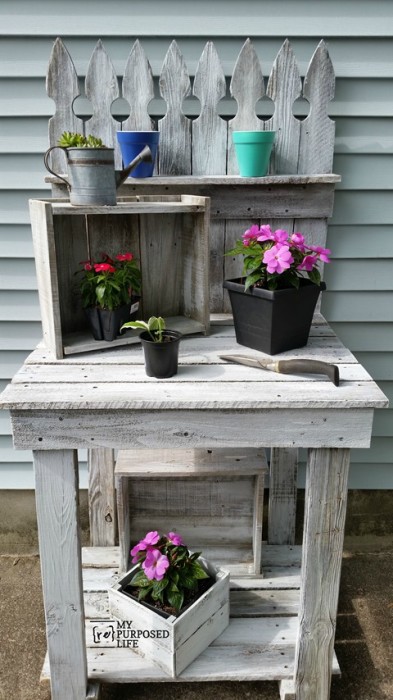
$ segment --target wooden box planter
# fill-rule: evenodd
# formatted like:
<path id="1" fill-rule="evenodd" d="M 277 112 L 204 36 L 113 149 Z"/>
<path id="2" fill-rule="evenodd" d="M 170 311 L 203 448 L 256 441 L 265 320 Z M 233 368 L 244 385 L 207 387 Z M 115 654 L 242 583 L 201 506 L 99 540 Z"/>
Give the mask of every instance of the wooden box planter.
<path id="1" fill-rule="evenodd" d="M 141 317 L 147 318 L 152 315 L 165 316 L 168 327 L 184 333 L 209 333 L 209 198 L 184 194 L 169 196 L 132 196 L 119 199 L 116 206 L 72 206 L 66 199 L 30 200 L 30 212 L 44 340 L 57 359 L 62 359 L 65 355 L 138 342 L 138 331 L 128 331 L 111 342 L 94 340 L 87 323 L 81 301 L 78 276 L 74 274 L 80 267 L 80 262 L 91 258 L 100 259 L 102 253 L 115 254 L 126 251 L 132 252 L 139 260 L 142 276 Z"/>
<path id="2" fill-rule="evenodd" d="M 138 567 L 134 567 L 109 590 L 109 604 L 110 614 L 117 619 L 127 623 L 127 629 L 134 630 L 137 643 L 132 650 L 151 661 L 172 677 L 176 677 L 210 645 L 229 625 L 229 572 L 215 567 L 201 557 L 199 560 L 206 570 L 216 581 L 210 588 L 178 617 L 171 616 L 165 617 L 122 592 L 122 588 L 128 584 Z"/>

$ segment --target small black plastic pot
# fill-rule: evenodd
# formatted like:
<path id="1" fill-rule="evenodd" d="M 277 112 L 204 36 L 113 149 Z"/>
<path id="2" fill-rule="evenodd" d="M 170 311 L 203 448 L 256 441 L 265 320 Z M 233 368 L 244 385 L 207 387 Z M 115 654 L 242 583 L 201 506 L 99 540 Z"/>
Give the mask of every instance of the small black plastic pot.
<path id="1" fill-rule="evenodd" d="M 179 343 L 182 337 L 181 333 L 171 330 L 165 330 L 163 333 L 163 342 L 154 342 L 151 338 L 149 332 L 143 331 L 139 336 L 143 347 L 145 359 L 145 369 L 147 376 L 158 378 L 168 378 L 177 374 L 178 366 Z"/>
<path id="2" fill-rule="evenodd" d="M 95 340 L 100 340 L 113 341 L 120 333 L 120 328 L 130 317 L 130 304 L 126 304 L 114 310 L 102 309 L 93 307 L 85 309 L 86 315 L 88 319 L 93 336 Z"/>

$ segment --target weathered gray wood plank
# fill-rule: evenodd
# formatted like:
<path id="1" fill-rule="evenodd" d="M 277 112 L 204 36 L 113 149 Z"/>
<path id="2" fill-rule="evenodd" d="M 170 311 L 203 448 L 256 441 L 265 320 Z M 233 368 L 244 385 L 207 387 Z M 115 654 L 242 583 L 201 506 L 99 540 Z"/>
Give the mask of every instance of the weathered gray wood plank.
<path id="1" fill-rule="evenodd" d="M 182 102 L 190 93 L 191 89 L 190 82 L 185 61 L 176 42 L 172 41 L 165 58 L 159 82 L 160 92 L 167 105 L 166 115 L 159 122 L 160 139 L 159 162 L 159 173 L 167 175 L 186 175 L 191 173 L 191 121 L 182 112 Z"/>
<path id="2" fill-rule="evenodd" d="M 224 449 L 213 449 L 203 450 L 199 449 L 179 450 L 163 450 L 158 453 L 154 450 L 148 448 L 143 450 L 119 450 L 116 461 L 115 476 L 135 476 L 149 478 L 165 478 L 178 476 L 181 474 L 183 478 L 200 476 L 204 478 L 207 474 L 234 476 L 244 475 L 253 475 L 267 468 L 264 450 L 252 449 L 233 449 L 229 451 Z"/>
<path id="3" fill-rule="evenodd" d="M 62 40 L 58 37 L 54 43 L 50 58 L 46 80 L 47 95 L 54 100 L 56 108 L 54 116 L 49 119 L 48 126 L 49 146 L 56 146 L 62 133 L 66 131 L 84 133 L 83 121 L 74 114 L 73 107 L 74 100 L 80 95 L 78 79 L 73 61 Z M 61 151 L 57 150 L 51 154 L 51 168 L 60 173 L 64 172 L 66 160 Z"/>
<path id="4" fill-rule="evenodd" d="M 8 389 L 4 393 L 3 407 L 13 406 L 12 419 L 15 449 L 52 449 L 68 446 L 75 448 L 108 447 L 119 448 L 138 447 L 170 448 L 185 448 L 196 441 L 199 447 L 249 447 L 255 445 L 255 435 L 261 435 L 261 442 L 282 447 L 323 447 L 327 443 L 334 447 L 370 447 L 373 408 L 387 406 L 387 401 L 379 391 L 369 408 L 312 409 L 308 410 L 280 408 L 279 414 L 270 408 L 247 408 L 247 427 L 239 433 L 238 407 L 231 406 L 225 411 L 215 409 L 193 409 L 187 412 L 187 429 L 181 429 L 184 419 L 184 410 L 167 406 L 158 414 L 150 409 L 138 409 L 137 414 L 133 403 L 133 421 L 130 423 L 130 409 L 122 408 L 95 411 L 94 425 L 88 417 L 92 407 L 81 403 L 81 408 L 64 409 L 40 408 L 39 417 L 36 409 L 23 408 L 18 410 L 19 402 L 13 397 L 7 402 Z M 281 428 L 284 423 L 286 427 L 284 436 Z M 23 390 L 19 395 L 23 403 Z"/>
<path id="5" fill-rule="evenodd" d="M 101 138 L 106 146 L 115 148 L 115 161 L 116 167 L 121 168 L 121 162 L 120 150 L 117 143 L 116 134 L 118 127 L 118 123 L 111 115 L 111 103 L 119 97 L 119 88 L 116 73 L 113 65 L 105 49 L 101 40 L 98 40 L 89 63 L 86 75 L 85 85 L 86 95 L 92 106 L 92 116 L 86 123 L 86 134 L 91 134 Z"/>
<path id="6" fill-rule="evenodd" d="M 122 96 L 127 100 L 130 105 L 130 113 L 128 117 L 122 124 L 122 130 L 138 131 L 151 131 L 154 127 L 154 123 L 148 113 L 148 108 L 149 104 L 154 97 L 154 91 L 152 69 L 141 44 L 138 39 L 134 43 L 127 61 L 124 73 L 122 85 Z"/>
<path id="7" fill-rule="evenodd" d="M 303 542 L 302 573 L 299 614 L 299 634 L 296 647 L 294 679 L 296 700 L 329 700 L 338 597 L 346 510 L 347 490 L 350 457 L 349 450 L 326 449 L 316 450 L 310 449 L 309 454 L 306 484 L 306 506 Z"/>
<path id="8" fill-rule="evenodd" d="M 303 96 L 310 102 L 310 111 L 306 119 L 301 122 L 300 133 L 300 143 L 298 173 L 304 173 L 309 172 L 328 173 L 332 171 L 334 151 L 335 123 L 328 115 L 329 102 L 334 98 L 335 84 L 335 77 L 333 68 L 325 42 L 321 41 L 313 55 L 304 81 Z"/>
<path id="9" fill-rule="evenodd" d="M 300 121 L 293 116 L 292 106 L 294 102 L 301 94 L 301 82 L 297 63 L 290 43 L 286 38 L 274 62 L 268 83 L 266 93 L 274 102 L 275 109 L 272 117 L 265 122 L 265 129 L 277 131 L 271 159 L 270 171 L 274 173 L 298 173 L 298 166 L 300 131 Z"/>
<path id="10" fill-rule="evenodd" d="M 202 382 L 195 381 L 192 388 L 194 393 L 190 399 L 188 382 L 172 381 L 161 382 L 161 388 L 165 388 L 165 394 L 157 396 L 157 383 L 144 381 L 142 368 L 139 382 L 105 382 L 99 388 L 92 383 L 74 384 L 63 383 L 61 396 L 58 386 L 46 383 L 41 386 L 39 383 L 26 387 L 19 383 L 13 385 L 11 402 L 7 402 L 7 396 L 12 392 L 7 388 L 5 392 L 3 406 L 11 408 L 15 407 L 24 400 L 24 410 L 59 410 L 98 409 L 109 410 L 118 409 L 159 410 L 178 409 L 207 410 L 224 409 L 235 411 L 241 409 L 255 410 L 282 409 L 299 409 L 305 412 L 316 409 L 337 409 L 337 388 L 331 382 L 314 379 L 307 382 L 284 381 L 278 386 L 274 379 L 261 383 L 253 378 L 248 381 L 230 382 L 230 368 L 220 367 L 220 374 L 225 374 L 227 378 L 225 386 L 218 381 Z M 344 393 L 340 408 L 352 409 L 384 407 L 385 402 L 379 389 L 370 385 L 368 381 L 347 381 L 341 388 Z M 263 400 L 258 396 L 263 388 Z"/>
<path id="11" fill-rule="evenodd" d="M 294 544 L 295 538 L 296 507 L 297 489 L 297 449 L 272 448 L 270 462 L 269 497 L 268 524 L 268 540 L 270 544 L 282 545 L 287 544 Z"/>
<path id="12" fill-rule="evenodd" d="M 34 455 L 37 515 L 48 650 L 51 670 L 51 691 L 53 700 L 78 700 L 86 697 L 87 678 L 81 564 L 81 557 L 79 533 L 78 494 L 78 474 L 76 453 L 72 450 L 58 451 L 34 451 Z"/>
<path id="13" fill-rule="evenodd" d="M 240 52 L 235 65 L 230 85 L 230 91 L 237 103 L 237 112 L 234 118 L 229 121 L 228 126 L 228 158 L 227 173 L 233 175 L 237 175 L 239 171 L 232 137 L 233 131 L 252 130 L 263 130 L 263 123 L 257 116 L 255 111 L 257 101 L 263 97 L 265 93 L 263 76 L 258 57 L 251 41 L 247 39 Z"/>
<path id="14" fill-rule="evenodd" d="M 90 449 L 88 455 L 89 479 L 89 508 L 90 542 L 92 546 L 110 546 L 115 544 L 117 532 L 116 501 L 114 478 L 114 450 L 105 448 Z"/>
<path id="15" fill-rule="evenodd" d="M 220 99 L 226 95 L 226 85 L 225 76 L 214 45 L 211 41 L 206 44 L 198 64 L 193 85 L 193 93 L 199 100 L 201 105 L 199 117 L 192 122 L 192 172 L 197 175 L 224 174 L 226 170 L 227 150 L 227 124 L 217 113 Z"/>

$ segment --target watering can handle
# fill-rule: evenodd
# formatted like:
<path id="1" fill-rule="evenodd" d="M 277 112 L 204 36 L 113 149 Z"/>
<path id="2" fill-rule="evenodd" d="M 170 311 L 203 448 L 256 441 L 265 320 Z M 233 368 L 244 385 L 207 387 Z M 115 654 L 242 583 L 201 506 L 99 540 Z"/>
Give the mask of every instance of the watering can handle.
<path id="1" fill-rule="evenodd" d="M 48 161 L 50 153 L 55 149 L 60 149 L 64 152 L 66 153 L 66 148 L 59 146 L 53 146 L 48 149 L 44 155 L 44 163 L 47 170 L 53 175 L 63 181 L 66 185 L 69 190 L 71 188 L 70 184 L 67 180 L 50 168 Z"/>

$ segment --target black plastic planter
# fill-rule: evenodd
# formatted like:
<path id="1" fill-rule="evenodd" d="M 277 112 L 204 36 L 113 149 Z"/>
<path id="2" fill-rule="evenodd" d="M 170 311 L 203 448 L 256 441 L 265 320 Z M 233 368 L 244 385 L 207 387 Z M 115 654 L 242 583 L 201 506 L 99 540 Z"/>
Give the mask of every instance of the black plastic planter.
<path id="1" fill-rule="evenodd" d="M 85 310 L 94 339 L 99 340 L 113 341 L 120 333 L 120 329 L 123 324 L 130 319 L 130 305 L 126 304 L 114 310 L 94 308 L 86 308 Z M 137 314 L 137 310 L 136 308 L 135 314 Z"/>
<path id="2" fill-rule="evenodd" d="M 147 376 L 158 378 L 168 378 L 177 374 L 178 366 L 179 343 L 182 336 L 178 331 L 167 330 L 163 332 L 163 342 L 154 342 L 147 331 L 143 331 L 139 336 L 144 350 L 145 362 L 145 369 Z"/>
<path id="3" fill-rule="evenodd" d="M 307 344 L 314 311 L 320 292 L 326 288 L 324 282 L 319 286 L 308 280 L 301 280 L 299 290 L 293 287 L 272 291 L 255 287 L 245 292 L 243 283 L 241 279 L 224 281 L 224 287 L 228 290 L 233 314 L 236 338 L 238 343 L 247 347 L 272 355 L 303 346 Z"/>

